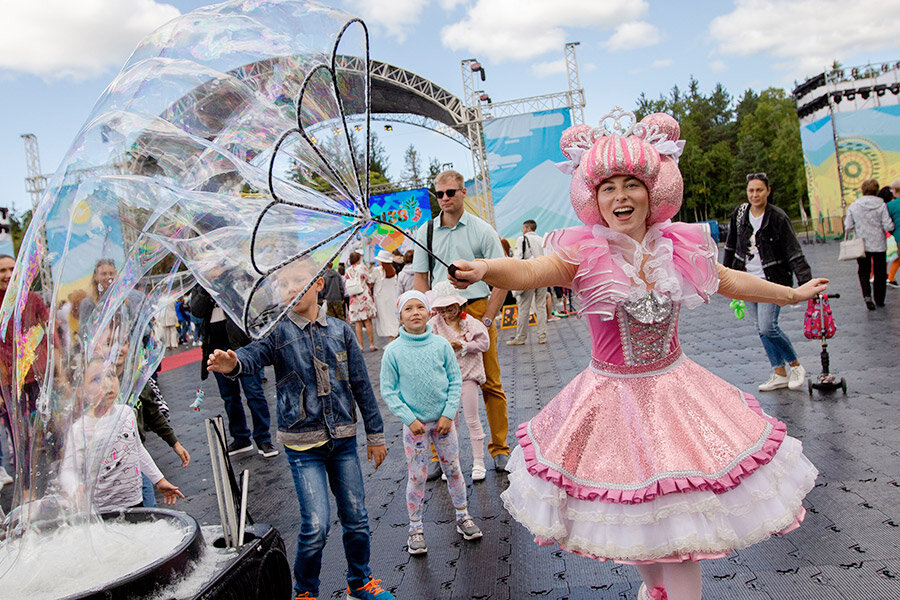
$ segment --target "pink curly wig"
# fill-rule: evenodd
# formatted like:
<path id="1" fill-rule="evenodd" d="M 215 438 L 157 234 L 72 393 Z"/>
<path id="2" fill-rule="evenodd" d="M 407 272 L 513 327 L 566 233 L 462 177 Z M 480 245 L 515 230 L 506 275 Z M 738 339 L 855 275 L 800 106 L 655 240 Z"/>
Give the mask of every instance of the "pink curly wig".
<path id="1" fill-rule="evenodd" d="M 647 116 L 625 136 L 598 130 L 586 125 L 578 125 L 568 128 L 561 137 L 560 146 L 563 153 L 569 160 L 577 157 L 573 150 L 579 147 L 588 149 L 581 156 L 570 185 L 570 199 L 576 214 L 581 221 L 588 225 L 598 224 L 608 226 L 599 211 L 595 192 L 602 181 L 617 175 L 630 175 L 640 180 L 647 188 L 650 200 L 648 225 L 664 221 L 674 216 L 680 208 L 683 195 L 683 181 L 677 162 L 677 155 L 661 154 L 657 148 L 659 142 L 677 142 L 681 132 L 676 120 L 665 113 L 656 113 Z"/>

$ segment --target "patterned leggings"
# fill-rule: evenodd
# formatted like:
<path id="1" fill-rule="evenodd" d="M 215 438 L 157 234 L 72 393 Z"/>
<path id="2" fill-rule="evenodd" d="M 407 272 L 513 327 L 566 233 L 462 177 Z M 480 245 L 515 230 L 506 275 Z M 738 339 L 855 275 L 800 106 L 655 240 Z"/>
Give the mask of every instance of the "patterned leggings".
<path id="1" fill-rule="evenodd" d="M 411 526 L 410 531 L 421 527 L 423 511 L 425 486 L 427 478 L 427 468 L 431 458 L 429 441 L 433 444 L 439 457 L 442 469 L 447 477 L 447 482 L 452 503 L 457 510 L 464 510 L 467 505 L 466 485 L 460 469 L 458 435 L 454 424 L 448 433 L 442 436 L 436 432 L 437 421 L 424 423 L 425 431 L 423 435 L 414 435 L 406 425 L 403 429 L 404 447 L 408 464 L 407 505 Z M 412 524 L 418 524 L 415 528 Z"/>

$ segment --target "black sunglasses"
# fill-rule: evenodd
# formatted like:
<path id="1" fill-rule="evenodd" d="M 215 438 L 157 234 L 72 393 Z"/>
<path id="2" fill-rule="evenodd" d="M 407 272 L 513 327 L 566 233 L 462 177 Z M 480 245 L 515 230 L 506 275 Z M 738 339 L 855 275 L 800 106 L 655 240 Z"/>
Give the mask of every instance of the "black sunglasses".
<path id="1" fill-rule="evenodd" d="M 755 179 L 762 180 L 768 182 L 767 173 L 761 172 L 759 173 L 753 173 L 747 174 L 746 178 L 747 182 Z"/>
<path id="2" fill-rule="evenodd" d="M 445 194 L 449 198 L 453 198 L 460 189 L 449 189 L 445 191 L 436 191 L 435 194 L 438 199 L 442 199 Z"/>

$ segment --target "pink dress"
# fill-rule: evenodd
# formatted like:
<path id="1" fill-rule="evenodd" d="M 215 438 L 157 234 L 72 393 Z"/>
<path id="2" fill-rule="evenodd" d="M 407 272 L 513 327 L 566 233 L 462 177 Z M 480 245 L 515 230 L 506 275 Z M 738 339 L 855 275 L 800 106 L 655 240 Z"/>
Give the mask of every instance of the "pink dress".
<path id="1" fill-rule="evenodd" d="M 552 233 L 547 243 L 564 261 L 578 265 L 573 284 L 592 335 L 592 356 L 590 366 L 568 384 L 544 409 L 517 429 L 518 443 L 508 464 L 510 486 L 501 496 L 508 511 L 534 534 L 538 543 L 558 543 L 563 549 L 594 558 L 630 563 L 713 559 L 797 527 L 806 514 L 801 501 L 812 488 L 818 472 L 802 453 L 801 442 L 786 435 L 785 424 L 763 413 L 755 399 L 690 360 L 682 352 L 676 331 L 679 309 L 699 307 L 718 289 L 716 248 L 705 226 L 667 222 L 651 226 L 642 243 L 601 226 L 573 228 Z"/>

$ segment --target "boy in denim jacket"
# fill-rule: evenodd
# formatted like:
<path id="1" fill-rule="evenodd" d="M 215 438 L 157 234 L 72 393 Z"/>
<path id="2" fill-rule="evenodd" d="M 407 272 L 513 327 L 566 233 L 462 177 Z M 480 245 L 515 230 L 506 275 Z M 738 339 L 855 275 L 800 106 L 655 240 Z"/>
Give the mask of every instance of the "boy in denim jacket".
<path id="1" fill-rule="evenodd" d="M 234 351 L 215 350 L 208 358 L 208 369 L 232 376 L 261 371 L 267 364 L 275 367 L 278 423 L 277 441 L 285 446 L 300 507 L 301 521 L 294 567 L 296 599 L 317 598 L 322 558 L 330 523 L 328 493 L 330 481 L 343 531 L 343 542 L 347 564 L 347 600 L 392 600 L 395 596 L 380 587 L 380 580 L 373 580 L 369 566 L 370 539 L 362 476 L 356 441 L 356 406 L 361 411 L 367 436 L 368 457 L 377 469 L 386 456 L 382 419 L 355 335 L 345 322 L 326 315 L 326 307 L 317 305 L 317 296 L 325 283 L 319 277 L 284 319 L 264 338 Z M 289 304 L 317 270 L 300 260 L 278 274 L 278 288 L 284 302 Z"/>

